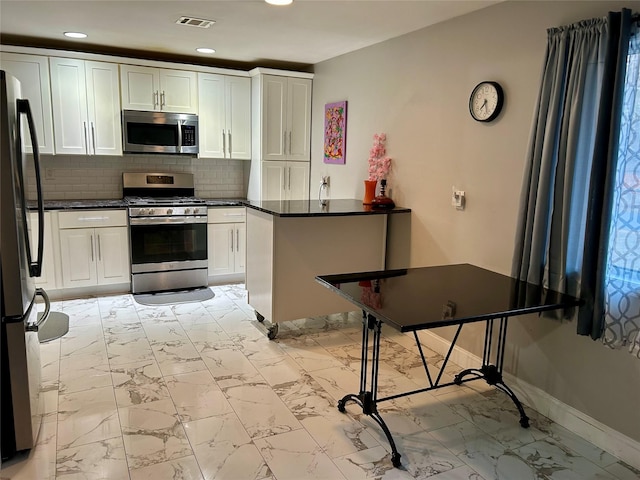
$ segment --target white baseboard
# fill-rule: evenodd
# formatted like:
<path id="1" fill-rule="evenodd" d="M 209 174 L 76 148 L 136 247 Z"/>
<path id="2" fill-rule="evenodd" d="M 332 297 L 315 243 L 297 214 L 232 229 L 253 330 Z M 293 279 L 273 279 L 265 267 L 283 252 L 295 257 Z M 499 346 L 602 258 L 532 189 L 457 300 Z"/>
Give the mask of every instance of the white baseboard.
<path id="1" fill-rule="evenodd" d="M 592 418 L 576 409 L 562 402 L 541 389 L 530 384 L 506 372 L 504 376 L 505 381 L 523 403 L 567 429 L 635 468 L 640 469 L 640 443 Z M 449 360 L 464 368 L 477 368 L 482 362 L 482 358 L 455 345 Z M 429 337 L 429 342 L 425 346 L 444 356 L 450 347 L 451 342 L 431 332 L 422 330 L 419 335 Z"/>

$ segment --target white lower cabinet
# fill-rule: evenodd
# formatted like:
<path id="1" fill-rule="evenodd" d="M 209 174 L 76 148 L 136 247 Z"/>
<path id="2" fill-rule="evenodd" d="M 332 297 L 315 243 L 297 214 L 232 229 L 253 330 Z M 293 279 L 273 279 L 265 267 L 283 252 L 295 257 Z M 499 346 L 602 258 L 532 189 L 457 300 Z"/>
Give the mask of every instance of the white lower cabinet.
<path id="1" fill-rule="evenodd" d="M 208 274 L 210 278 L 222 275 L 234 275 L 243 274 L 245 270 L 246 244 L 245 207 L 230 207 L 228 208 L 210 208 L 208 212 Z"/>
<path id="2" fill-rule="evenodd" d="M 43 260 L 41 274 L 35 281 L 37 286 L 43 288 L 47 291 L 56 290 L 57 288 L 54 255 L 54 246 L 51 219 L 52 217 L 51 212 L 45 212 L 44 217 L 44 225 Z M 38 251 L 38 239 L 39 221 L 37 212 L 29 212 L 30 219 L 29 223 L 30 235 L 30 244 L 32 261 L 36 262 Z"/>
<path id="3" fill-rule="evenodd" d="M 130 266 L 127 223 L 125 210 L 106 210 L 98 211 L 59 212 L 59 226 L 63 287 L 68 288 L 124 283 L 130 282 Z"/>

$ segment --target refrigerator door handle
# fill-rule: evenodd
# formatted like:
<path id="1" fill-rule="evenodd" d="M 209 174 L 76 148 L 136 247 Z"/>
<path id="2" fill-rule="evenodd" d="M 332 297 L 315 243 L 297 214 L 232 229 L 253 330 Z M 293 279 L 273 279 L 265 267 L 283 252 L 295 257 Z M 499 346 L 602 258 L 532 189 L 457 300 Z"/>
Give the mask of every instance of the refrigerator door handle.
<path id="1" fill-rule="evenodd" d="M 45 310 L 41 316 L 36 323 L 28 324 L 25 327 L 27 332 L 37 332 L 42 324 L 48 319 L 50 311 L 50 300 L 45 290 L 41 288 L 36 288 L 35 295 L 42 296 L 45 302 Z"/>
<path id="2" fill-rule="evenodd" d="M 30 253 L 30 249 L 27 249 L 27 254 L 29 261 L 29 272 L 31 277 L 39 277 L 42 272 L 44 241 L 44 212 L 41 181 L 39 152 L 35 126 L 30 107 L 29 101 L 25 99 L 17 99 L 17 110 L 18 116 L 23 114 L 26 115 L 29 132 L 32 145 L 37 194 L 38 216 L 38 249 L 36 262 L 31 262 Z M 25 238 L 29 240 L 26 217 L 26 210 L 25 185 L 23 184 L 21 190 L 22 190 L 23 222 L 25 233 Z M 21 153 L 22 139 L 18 138 L 18 147 Z M 20 175 L 21 182 L 24 183 L 23 172 Z"/>

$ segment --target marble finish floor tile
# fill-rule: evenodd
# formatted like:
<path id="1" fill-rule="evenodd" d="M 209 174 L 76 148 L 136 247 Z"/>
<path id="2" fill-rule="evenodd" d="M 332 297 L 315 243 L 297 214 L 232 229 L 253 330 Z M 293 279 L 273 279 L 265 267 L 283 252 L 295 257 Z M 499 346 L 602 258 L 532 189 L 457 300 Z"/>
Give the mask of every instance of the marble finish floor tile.
<path id="1" fill-rule="evenodd" d="M 129 294 L 61 300 L 51 308 L 70 314 L 69 334 L 41 345 L 44 417 L 36 447 L 2 464 L 0 480 L 304 480 L 308 479 L 551 480 L 640 480 L 640 464 L 632 467 L 524 405 L 532 427 L 520 428 L 517 410 L 508 396 L 481 380 L 381 402 L 376 407 L 393 436 L 402 459 L 400 468 L 392 467 L 389 441 L 381 427 L 354 402 L 347 403 L 345 412 L 338 412 L 337 403 L 344 395 L 359 392 L 362 317 L 359 310 L 281 323 L 277 340 L 267 340 L 265 326 L 257 321 L 243 284 L 211 286 L 216 296 L 208 301 L 174 305 L 144 306 Z M 428 382 L 413 336 L 386 327 L 382 329 L 379 398 L 427 386 Z M 432 338 L 420 332 L 419 336 L 433 380 L 444 358 L 427 347 Z M 449 383 L 461 367 L 449 361 L 440 381 Z"/>
<path id="2" fill-rule="evenodd" d="M 117 406 L 121 407 L 150 402 L 170 397 L 165 381 L 156 362 L 153 358 L 150 360 L 112 367 L 111 372 Z"/>
<path id="3" fill-rule="evenodd" d="M 176 408 L 181 421 L 185 422 L 234 412 L 225 395 L 215 382 L 211 374 L 208 370 L 165 377 L 166 384 Z"/>
<path id="4" fill-rule="evenodd" d="M 93 478 L 98 479 L 126 479 L 129 475 L 122 438 L 118 437 L 88 444 L 77 447 L 58 450 L 57 456 L 56 479 L 64 479 Z"/>
<path id="5" fill-rule="evenodd" d="M 212 479 L 220 478 L 256 480 L 270 477 L 271 472 L 257 448 L 251 441 L 250 437 L 235 413 L 231 412 L 223 415 L 210 417 L 186 423 L 185 429 L 205 479 Z"/>
<path id="6" fill-rule="evenodd" d="M 204 478 L 194 456 L 187 456 L 177 459 L 155 464 L 137 469 L 133 469 L 130 476 L 131 480 L 156 480 L 160 479 L 183 480 L 203 480 Z"/>
<path id="7" fill-rule="evenodd" d="M 59 450 L 96 442 L 120 436 L 121 434 L 114 394 L 112 387 L 102 387 L 78 392 L 60 395 L 58 403 L 58 419 L 57 446 Z"/>
<path id="8" fill-rule="evenodd" d="M 173 402 L 169 399 L 165 399 L 118 409 L 128 464 L 130 469 L 135 469 L 187 456 L 193 453 L 184 431 L 184 427 L 179 420 Z"/>
<path id="9" fill-rule="evenodd" d="M 254 442 L 276 477 L 280 480 L 319 479 L 330 479 L 337 480 L 346 478 L 306 431 L 302 429 L 290 432 L 258 439 Z"/>

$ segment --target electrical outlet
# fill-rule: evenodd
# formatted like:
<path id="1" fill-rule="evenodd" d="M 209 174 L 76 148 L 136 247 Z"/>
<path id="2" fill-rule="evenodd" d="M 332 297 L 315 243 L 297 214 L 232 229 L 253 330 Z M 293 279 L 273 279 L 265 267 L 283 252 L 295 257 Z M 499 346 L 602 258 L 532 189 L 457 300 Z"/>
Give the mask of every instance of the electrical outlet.
<path id="1" fill-rule="evenodd" d="M 452 191 L 451 204 L 458 210 L 464 210 L 465 206 L 465 191 L 457 190 L 453 186 Z"/>
<path id="2" fill-rule="evenodd" d="M 330 177 L 328 176 L 322 176 L 322 184 L 327 186 L 328 188 L 330 185 Z"/>
<path id="3" fill-rule="evenodd" d="M 54 178 L 54 170 L 51 168 L 46 168 L 45 171 L 45 178 L 49 180 L 53 180 Z"/>

